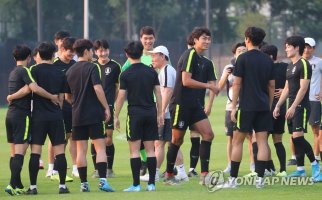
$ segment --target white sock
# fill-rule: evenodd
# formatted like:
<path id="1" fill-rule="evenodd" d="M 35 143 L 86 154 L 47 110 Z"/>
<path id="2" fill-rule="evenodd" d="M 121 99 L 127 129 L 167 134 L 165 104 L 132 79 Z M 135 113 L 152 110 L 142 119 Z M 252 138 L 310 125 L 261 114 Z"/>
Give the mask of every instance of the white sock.
<path id="1" fill-rule="evenodd" d="M 315 159 L 318 160 L 320 159 L 320 156 L 315 156 Z"/>
<path id="2" fill-rule="evenodd" d="M 189 172 L 194 171 L 195 168 L 189 168 Z"/>
<path id="3" fill-rule="evenodd" d="M 64 184 L 59 184 L 59 188 L 61 188 L 66 189 L 66 185 Z"/>
<path id="4" fill-rule="evenodd" d="M 54 164 L 48 164 L 48 171 L 52 171 L 54 167 Z"/>
<path id="5" fill-rule="evenodd" d="M 305 170 L 304 166 L 298 166 L 297 169 L 299 171 Z"/>
<path id="6" fill-rule="evenodd" d="M 177 166 L 178 174 L 181 173 L 187 173 L 185 171 L 184 164 Z"/>
<path id="7" fill-rule="evenodd" d="M 39 163 L 40 165 L 44 163 L 43 162 L 40 158 Z"/>
<path id="8" fill-rule="evenodd" d="M 317 163 L 316 159 L 315 161 L 312 162 L 311 165 L 316 165 Z"/>
<path id="9" fill-rule="evenodd" d="M 57 170 L 53 170 L 52 174 L 54 175 L 58 174 L 58 171 Z"/>
<path id="10" fill-rule="evenodd" d="M 250 165 L 250 171 L 255 171 L 255 165 L 256 164 L 252 163 Z"/>
<path id="11" fill-rule="evenodd" d="M 106 181 L 108 179 L 104 178 L 100 178 L 100 180 L 105 180 Z"/>
<path id="12" fill-rule="evenodd" d="M 292 155 L 292 157 L 291 158 L 296 160 L 296 155 Z"/>
<path id="13" fill-rule="evenodd" d="M 30 185 L 30 190 L 37 189 L 37 185 Z"/>
<path id="14" fill-rule="evenodd" d="M 77 165 L 73 165 L 72 169 L 73 167 L 73 171 L 78 171 Z"/>

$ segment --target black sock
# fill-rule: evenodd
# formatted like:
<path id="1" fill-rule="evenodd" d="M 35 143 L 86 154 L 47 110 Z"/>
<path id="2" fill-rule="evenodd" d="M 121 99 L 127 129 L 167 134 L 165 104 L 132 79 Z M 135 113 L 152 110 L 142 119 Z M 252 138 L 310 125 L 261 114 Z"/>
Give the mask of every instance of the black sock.
<path id="1" fill-rule="evenodd" d="M 40 154 L 36 154 L 32 153 L 31 154 L 29 162 L 29 171 L 30 181 L 30 185 L 36 185 L 37 181 L 37 178 L 39 170 L 39 164 Z"/>
<path id="2" fill-rule="evenodd" d="M 14 157 L 10 157 L 9 164 L 9 168 L 11 168 L 11 165 Z"/>
<path id="3" fill-rule="evenodd" d="M 256 172 L 258 177 L 264 177 L 265 167 L 267 163 L 267 161 L 256 160 L 258 161 L 255 163 L 255 172 Z"/>
<path id="4" fill-rule="evenodd" d="M 113 167 L 114 160 L 115 150 L 114 144 L 113 144 L 109 146 L 106 146 L 107 162 L 107 167 L 108 169 L 112 169 Z"/>
<path id="5" fill-rule="evenodd" d="M 167 166 L 166 171 L 167 173 L 171 173 L 172 175 L 173 171 L 173 170 L 177 156 L 179 148 L 181 147 L 179 146 L 178 146 L 172 143 L 170 143 L 168 148 L 167 157 Z"/>
<path id="6" fill-rule="evenodd" d="M 231 161 L 231 167 L 230 176 L 234 178 L 238 177 L 239 168 L 240 164 L 240 162 Z"/>
<path id="7" fill-rule="evenodd" d="M 253 154 L 254 162 L 256 163 L 257 160 L 258 148 L 257 142 L 253 142 L 252 145 L 253 150 Z"/>
<path id="8" fill-rule="evenodd" d="M 273 160 L 269 160 L 268 162 L 267 160 L 268 166 L 268 170 L 271 171 L 276 171 L 275 166 L 273 162 Z"/>
<path id="9" fill-rule="evenodd" d="M 314 153 L 312 147 L 308 141 L 303 137 L 303 141 L 304 151 L 306 155 L 309 159 L 311 163 L 315 161 L 316 161 Z"/>
<path id="10" fill-rule="evenodd" d="M 54 165 L 53 169 L 54 171 L 58 171 L 57 165 L 57 161 L 55 157 L 54 159 Z"/>
<path id="11" fill-rule="evenodd" d="M 276 151 L 276 153 L 278 157 L 280 165 L 280 172 L 286 171 L 286 151 L 284 146 L 282 142 L 279 142 L 274 144 Z"/>
<path id="12" fill-rule="evenodd" d="M 95 144 L 91 144 L 91 152 L 93 165 L 95 170 L 97 170 L 96 161 L 96 151 L 94 145 Z"/>
<path id="13" fill-rule="evenodd" d="M 322 151 L 320 151 L 320 157 L 322 163 Z"/>
<path id="14" fill-rule="evenodd" d="M 98 172 L 100 178 L 106 178 L 106 174 L 107 164 L 106 162 L 100 162 L 96 163 L 96 164 Z"/>
<path id="15" fill-rule="evenodd" d="M 67 162 L 66 158 L 65 153 L 61 153 L 63 154 L 56 155 L 55 164 L 56 167 L 58 172 L 59 172 L 60 182 L 61 185 L 64 185 L 65 183 L 66 176 L 67 172 Z"/>
<path id="16" fill-rule="evenodd" d="M 21 172 L 24 160 L 24 155 L 19 154 L 15 154 L 15 156 L 12 161 L 12 169 L 14 185 L 17 188 L 23 188 L 23 186 L 21 180 Z"/>
<path id="17" fill-rule="evenodd" d="M 85 167 L 78 167 L 79 176 L 81 181 L 81 183 L 87 182 L 87 166 Z"/>
<path id="18" fill-rule="evenodd" d="M 147 157 L 147 164 L 149 175 L 149 180 L 148 184 L 155 184 L 156 167 L 156 157 Z"/>
<path id="19" fill-rule="evenodd" d="M 141 160 L 138 156 L 137 158 L 131 158 L 130 161 L 132 174 L 133 182 L 133 186 L 137 186 L 140 185 L 140 174 Z"/>
<path id="20" fill-rule="evenodd" d="M 209 172 L 209 163 L 211 147 L 211 142 L 202 140 L 200 146 L 199 151 L 200 157 L 201 169 L 201 173 L 208 172 Z"/>
<path id="21" fill-rule="evenodd" d="M 199 155 L 200 141 L 200 137 L 194 137 L 196 138 L 191 138 L 190 137 L 191 141 L 192 146 L 191 144 L 190 155 L 190 168 L 196 168 L 197 162 L 198 164 Z"/>
<path id="22" fill-rule="evenodd" d="M 10 167 L 11 176 L 10 180 L 10 184 L 13 188 L 17 187 L 15 185 L 15 180 L 13 170 L 14 172 L 13 167 L 13 161 L 14 157 L 10 157 L 9 167 Z"/>
<path id="23" fill-rule="evenodd" d="M 304 147 L 302 145 L 303 142 L 300 141 L 304 139 L 303 135 L 302 137 L 292 138 L 295 149 L 296 158 L 297 162 L 297 166 L 304 166 Z"/>

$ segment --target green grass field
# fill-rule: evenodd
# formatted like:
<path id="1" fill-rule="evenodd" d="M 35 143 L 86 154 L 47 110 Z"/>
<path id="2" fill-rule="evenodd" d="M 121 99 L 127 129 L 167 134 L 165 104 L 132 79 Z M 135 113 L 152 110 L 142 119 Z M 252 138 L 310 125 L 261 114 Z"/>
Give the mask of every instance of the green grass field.
<path id="1" fill-rule="evenodd" d="M 66 183 L 72 193 L 67 195 L 58 195 L 58 182 L 54 182 L 49 179 L 45 178 L 45 174 L 47 166 L 47 146 L 44 147 L 42 157 L 45 162 L 45 170 L 40 170 L 38 177 L 38 190 L 39 194 L 35 196 L 20 196 L 12 197 L 3 191 L 9 182 L 10 175 L 9 166 L 9 146 L 6 142 L 5 122 L 6 108 L 0 109 L 0 170 L 0 199 L 18 198 L 27 199 L 44 199 L 48 200 L 55 199 L 73 199 L 78 200 L 91 198 L 94 199 L 101 199 L 105 198 L 114 199 L 124 199 L 128 200 L 135 199 L 167 199 L 165 200 L 177 199 L 236 199 L 240 200 L 245 199 L 284 199 L 288 198 L 293 199 L 304 199 L 308 198 L 313 199 L 320 198 L 322 194 L 322 183 L 309 186 L 283 186 L 279 185 L 267 186 L 261 190 L 257 189 L 253 186 L 242 186 L 237 189 L 221 190 L 211 193 L 208 192 L 206 188 L 199 185 L 197 179 L 190 179 L 190 181 L 177 186 L 167 186 L 160 182 L 156 183 L 157 191 L 155 192 L 124 193 L 122 190 L 128 187 L 132 182 L 130 167 L 128 146 L 125 137 L 125 119 L 126 109 L 123 108 L 121 119 L 121 129 L 120 133 L 114 131 L 114 140 L 116 151 L 114 169 L 116 177 L 108 180 L 116 191 L 115 193 L 108 193 L 102 192 L 97 188 L 98 180 L 90 177 L 93 169 L 89 153 L 88 156 L 88 173 L 91 190 L 91 193 L 83 193 L 79 192 L 80 181 L 76 179 L 71 183 Z M 226 137 L 224 133 L 224 123 L 225 97 L 218 97 L 215 101 L 210 119 L 215 134 L 215 138 L 212 145 L 210 165 L 211 170 L 221 170 L 225 168 L 227 164 L 226 155 Z M 244 158 L 241 165 L 239 176 L 249 173 L 249 157 L 246 143 L 244 146 Z M 185 167 L 187 171 L 189 167 L 189 157 L 190 143 L 189 134 L 186 134 L 185 142 L 182 147 L 185 159 Z M 28 166 L 30 151 L 28 151 L 25 158 L 22 176 L 25 187 L 29 186 Z M 289 135 L 285 133 L 284 142 L 287 153 L 287 159 L 290 155 L 289 150 Z M 279 164 L 275 153 L 275 149 L 270 141 L 275 166 L 279 170 Z M 311 131 L 305 137 L 312 143 L 313 139 Z M 311 172 L 308 159 L 305 161 L 308 174 Z M 288 172 L 294 171 L 295 167 L 287 167 Z M 70 157 L 67 152 L 68 165 L 71 167 Z M 146 183 L 141 183 L 142 189 L 145 189 Z M 162 172 L 165 168 L 165 162 L 162 167 Z M 197 170 L 200 167 L 198 162 Z M 68 174 L 72 172 L 69 169 Z"/>

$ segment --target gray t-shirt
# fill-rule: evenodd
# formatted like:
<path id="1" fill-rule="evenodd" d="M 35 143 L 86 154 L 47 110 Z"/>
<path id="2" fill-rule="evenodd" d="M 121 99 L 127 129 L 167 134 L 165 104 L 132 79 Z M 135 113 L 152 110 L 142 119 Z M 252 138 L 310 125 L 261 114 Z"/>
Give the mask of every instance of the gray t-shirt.
<path id="1" fill-rule="evenodd" d="M 158 76 L 160 84 L 161 91 L 161 95 L 163 96 L 164 90 L 164 88 L 171 88 L 173 89 L 175 84 L 176 76 L 176 71 L 171 65 L 167 64 L 167 65 L 163 67 L 160 71 L 159 75 Z M 169 104 L 166 109 L 165 119 L 170 119 Z"/>
<path id="2" fill-rule="evenodd" d="M 316 94 L 317 96 L 320 92 L 320 84 L 322 72 L 322 59 L 315 56 L 314 56 L 309 60 L 308 60 L 312 67 L 312 75 L 310 83 L 310 85 L 309 100 L 312 101 L 320 101 L 316 99 Z"/>
<path id="3" fill-rule="evenodd" d="M 234 79 L 234 76 L 231 74 L 230 74 L 227 79 L 228 81 L 228 85 L 226 86 L 229 86 L 228 95 L 229 97 L 226 104 L 226 111 L 231 111 L 232 107 L 232 103 L 231 101 L 233 97 L 232 94 L 233 93 L 232 88 L 233 83 Z M 231 64 L 227 65 L 226 65 L 223 70 L 224 72 L 227 68 L 231 67 L 235 67 Z M 223 79 L 224 78 L 222 73 L 221 79 Z"/>

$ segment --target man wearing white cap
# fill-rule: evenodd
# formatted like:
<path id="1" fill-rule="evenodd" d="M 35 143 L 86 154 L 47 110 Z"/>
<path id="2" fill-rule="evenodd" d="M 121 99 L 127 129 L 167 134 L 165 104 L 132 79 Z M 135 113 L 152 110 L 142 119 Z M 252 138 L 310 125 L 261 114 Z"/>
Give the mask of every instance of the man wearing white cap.
<path id="1" fill-rule="evenodd" d="M 322 159 L 322 141 L 321 141 L 319 146 L 319 132 L 321 120 L 321 106 L 322 92 L 320 86 L 321 82 L 322 68 L 322 59 L 317 57 L 313 55 L 315 50 L 316 43 L 314 39 L 306 36 L 305 41 L 305 47 L 304 51 L 303 56 L 304 59 L 308 60 L 312 67 L 312 77 L 310 82 L 310 86 L 309 99 L 310 100 L 311 112 L 309 120 L 309 124 L 311 125 L 312 131 L 314 135 L 314 150 L 315 158 L 320 161 L 320 155 Z M 321 137 L 320 135 L 320 141 Z"/>

